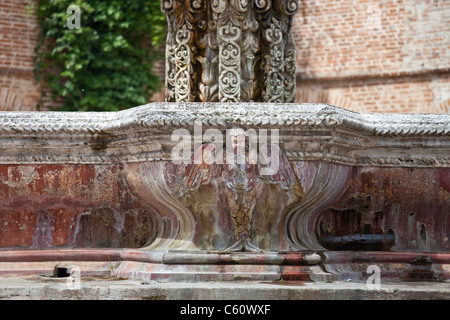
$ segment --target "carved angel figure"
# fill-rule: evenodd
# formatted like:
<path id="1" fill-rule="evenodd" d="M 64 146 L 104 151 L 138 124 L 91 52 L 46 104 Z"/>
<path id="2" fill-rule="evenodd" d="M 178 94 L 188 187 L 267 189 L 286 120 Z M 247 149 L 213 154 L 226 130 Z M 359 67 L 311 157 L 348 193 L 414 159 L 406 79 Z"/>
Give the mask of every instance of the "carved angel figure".
<path id="1" fill-rule="evenodd" d="M 218 187 L 224 191 L 234 229 L 234 242 L 224 251 L 249 251 L 255 252 L 263 251 L 251 242 L 252 218 L 257 199 L 264 184 L 275 184 L 280 188 L 286 190 L 295 189 L 298 183 L 297 178 L 286 156 L 277 144 L 266 145 L 260 146 L 259 157 L 255 160 L 249 149 L 247 143 L 244 148 L 245 154 L 239 154 L 238 150 L 245 141 L 242 137 L 246 133 L 241 129 L 231 131 L 231 138 L 233 157 L 223 156 L 223 164 L 219 164 L 215 160 L 216 155 L 216 144 L 203 144 L 194 151 L 194 158 L 202 155 L 202 164 L 191 163 L 187 165 L 183 179 L 179 186 L 181 195 L 197 190 L 201 187 L 216 181 Z M 264 173 L 264 169 L 271 165 L 267 160 L 277 161 L 278 170 L 268 175 Z"/>

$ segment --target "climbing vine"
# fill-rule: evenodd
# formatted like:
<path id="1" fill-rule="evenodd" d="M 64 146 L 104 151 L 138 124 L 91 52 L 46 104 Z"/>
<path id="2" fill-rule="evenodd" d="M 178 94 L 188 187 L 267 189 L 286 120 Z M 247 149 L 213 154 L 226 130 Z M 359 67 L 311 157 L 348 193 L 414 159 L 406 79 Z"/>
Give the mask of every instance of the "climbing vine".
<path id="1" fill-rule="evenodd" d="M 162 58 L 162 51 L 158 49 L 164 41 L 166 20 L 160 9 L 160 2 L 156 0 L 75 0 L 71 1 L 57 0 L 39 0 L 37 7 L 38 24 L 40 25 L 40 37 L 36 51 L 36 64 L 35 71 L 37 80 L 45 82 L 53 100 L 63 100 L 63 110 L 74 111 L 116 111 L 147 103 L 153 93 L 159 90 L 161 82 L 154 69 L 155 61 Z M 79 8 L 79 16 L 74 16 L 75 11 L 68 10 L 69 6 Z M 70 22 L 77 27 L 71 28 Z"/>

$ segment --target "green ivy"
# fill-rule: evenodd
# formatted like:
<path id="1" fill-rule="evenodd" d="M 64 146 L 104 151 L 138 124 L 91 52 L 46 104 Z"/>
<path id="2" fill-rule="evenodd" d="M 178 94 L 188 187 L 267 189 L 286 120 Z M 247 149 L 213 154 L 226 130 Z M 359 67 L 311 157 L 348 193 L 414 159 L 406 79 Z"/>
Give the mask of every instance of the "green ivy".
<path id="1" fill-rule="evenodd" d="M 156 0 L 75 0 L 71 1 L 57 0 L 39 0 L 37 8 L 38 21 L 41 32 L 39 43 L 36 49 L 37 55 L 35 72 L 39 82 L 43 80 L 50 89 L 52 99 L 63 99 L 64 103 L 63 110 L 72 111 L 116 111 L 147 103 L 153 93 L 160 89 L 161 81 L 153 69 L 155 61 L 162 58 L 161 50 L 156 49 L 164 42 L 166 21 L 160 9 L 160 2 Z M 69 29 L 66 24 L 72 13 L 66 13 L 69 5 L 76 5 L 80 7 L 81 29 Z"/>

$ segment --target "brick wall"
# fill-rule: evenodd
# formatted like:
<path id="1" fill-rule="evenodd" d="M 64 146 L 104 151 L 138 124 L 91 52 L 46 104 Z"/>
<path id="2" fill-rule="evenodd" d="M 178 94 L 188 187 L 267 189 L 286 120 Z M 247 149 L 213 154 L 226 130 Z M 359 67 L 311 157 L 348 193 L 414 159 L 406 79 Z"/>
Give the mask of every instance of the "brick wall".
<path id="1" fill-rule="evenodd" d="M 299 12 L 294 20 L 293 31 L 297 48 L 298 91 L 297 96 L 298 102 L 321 102 L 333 104 L 356 111 L 373 112 L 449 112 L 450 96 L 450 2 L 446 0 L 397 0 L 381 1 L 367 0 L 363 1 L 345 0 L 301 0 Z"/>
<path id="2" fill-rule="evenodd" d="M 0 110 L 36 110 L 36 105 L 40 98 L 40 89 L 34 78 L 33 72 L 34 64 L 34 49 L 37 43 L 38 33 L 38 28 L 35 15 L 33 11 L 27 9 L 28 0 L 0 0 Z"/>
<path id="3" fill-rule="evenodd" d="M 384 1 L 364 0 L 299 0 L 300 10 L 294 19 L 293 32 L 297 48 L 298 91 L 297 102 L 323 102 L 362 112 L 450 112 L 450 0 L 388 0 Z M 38 29 L 34 12 L 27 9 L 28 0 L 0 0 L 0 110 L 34 110 L 40 98 L 40 90 L 34 79 L 33 70 L 34 49 L 37 43 Z M 155 101 L 163 99 L 163 95 L 153 97 Z"/>

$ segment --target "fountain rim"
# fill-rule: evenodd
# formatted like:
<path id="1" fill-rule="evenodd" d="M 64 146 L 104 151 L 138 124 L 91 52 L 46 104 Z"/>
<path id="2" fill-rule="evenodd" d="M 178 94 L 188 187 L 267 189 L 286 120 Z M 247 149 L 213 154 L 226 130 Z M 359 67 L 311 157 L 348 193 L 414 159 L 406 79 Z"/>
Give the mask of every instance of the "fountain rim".
<path id="1" fill-rule="evenodd" d="M 130 127 L 137 127 L 155 128 L 163 126 L 178 127 L 194 125 L 194 121 L 199 120 L 212 126 L 216 125 L 220 127 L 236 125 L 249 126 L 305 126 L 312 125 L 319 126 L 324 125 L 329 127 L 343 125 L 374 135 L 389 135 L 404 136 L 427 135 L 450 136 L 450 114 L 398 113 L 358 113 L 328 104 L 296 103 L 221 103 L 209 102 L 203 103 L 167 102 L 161 103 L 156 102 L 116 112 L 80 112 L 38 111 L 20 112 L 8 111 L 0 112 L 0 136 L 10 132 L 26 134 L 63 131 L 68 132 L 77 132 L 110 133 Z"/>

